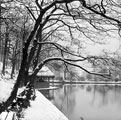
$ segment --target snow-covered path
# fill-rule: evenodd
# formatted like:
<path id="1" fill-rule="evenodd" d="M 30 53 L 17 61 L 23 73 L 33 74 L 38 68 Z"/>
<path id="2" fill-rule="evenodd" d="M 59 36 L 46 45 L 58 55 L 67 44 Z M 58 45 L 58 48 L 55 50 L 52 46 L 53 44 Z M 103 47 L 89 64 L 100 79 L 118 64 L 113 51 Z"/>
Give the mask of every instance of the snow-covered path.
<path id="1" fill-rule="evenodd" d="M 36 96 L 37 96 L 35 100 L 36 101 L 31 101 L 31 107 L 29 107 L 29 108 L 25 110 L 25 118 L 22 119 L 25 120 L 68 120 L 66 116 L 61 112 L 48 100 L 38 91 L 36 91 Z"/>

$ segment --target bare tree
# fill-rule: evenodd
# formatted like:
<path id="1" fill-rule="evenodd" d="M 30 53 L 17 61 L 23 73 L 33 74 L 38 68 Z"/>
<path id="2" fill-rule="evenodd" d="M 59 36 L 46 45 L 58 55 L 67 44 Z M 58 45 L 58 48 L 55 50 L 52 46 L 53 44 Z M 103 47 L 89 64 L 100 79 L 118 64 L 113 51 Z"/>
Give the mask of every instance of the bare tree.
<path id="1" fill-rule="evenodd" d="M 100 43 L 102 42 L 98 40 L 104 35 L 110 35 L 110 31 L 111 32 L 118 29 L 120 34 L 120 25 L 121 27 L 119 12 L 120 7 L 115 1 L 111 0 L 105 0 L 107 1 L 102 0 L 97 3 L 95 2 L 89 2 L 85 0 L 52 0 L 44 1 L 46 0 L 37 1 L 39 0 L 23 1 L 18 1 L 24 8 L 29 11 L 29 13 L 34 21 L 33 29 L 31 31 L 24 43 L 22 51 L 22 57 L 21 64 L 19 72 L 17 79 L 10 96 L 4 104 L 1 104 L 0 109 L 0 113 L 8 107 L 16 97 L 18 88 L 21 82 L 29 83 L 30 86 L 34 84 L 34 78 L 35 76 L 43 66 L 44 65 L 51 61 L 61 61 L 67 64 L 72 65 L 81 69 L 91 74 L 110 77 L 109 76 L 109 75 L 100 74 L 96 73 L 92 73 L 76 63 L 80 61 L 89 61 L 95 57 L 84 57 L 79 54 L 70 51 L 63 46 L 58 43 L 59 40 L 64 41 L 70 42 L 71 47 L 75 42 L 76 41 L 84 41 L 88 39 L 94 42 Z M 57 50 L 59 54 L 59 56 L 49 57 L 45 58 L 40 61 L 38 59 L 40 54 L 43 50 L 44 46 L 48 45 L 48 44 L 53 46 L 53 48 Z M 31 77 L 31 79 L 27 80 L 29 68 L 34 62 L 34 68 Z M 69 58 L 69 56 L 73 56 L 73 59 Z M 114 16 L 113 13 L 117 13 Z M 119 9 L 116 10 L 115 7 Z M 67 54 L 69 54 L 68 58 Z"/>
<path id="2" fill-rule="evenodd" d="M 5 74 L 5 72 L 6 60 L 8 48 L 9 36 L 9 29 L 8 31 L 9 26 L 7 22 L 6 25 L 6 27 L 5 40 L 4 52 L 3 63 L 2 74 Z"/>

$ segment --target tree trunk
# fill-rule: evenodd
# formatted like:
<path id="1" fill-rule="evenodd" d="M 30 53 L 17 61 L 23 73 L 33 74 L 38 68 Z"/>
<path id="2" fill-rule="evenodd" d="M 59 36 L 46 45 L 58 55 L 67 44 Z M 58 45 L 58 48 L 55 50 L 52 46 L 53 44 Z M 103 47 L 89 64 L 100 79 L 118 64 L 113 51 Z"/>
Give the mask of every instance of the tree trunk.
<path id="1" fill-rule="evenodd" d="M 5 110 L 6 110 L 16 97 L 18 89 L 22 80 L 24 76 L 24 62 L 20 70 L 19 74 L 17 78 L 17 80 L 12 91 L 10 96 L 4 104 L 0 106 L 0 113 L 1 113 Z"/>
<path id="2" fill-rule="evenodd" d="M 12 79 L 15 72 L 15 68 L 16 62 L 14 58 L 12 61 L 12 69 L 11 73 L 11 77 Z"/>
<path id="3" fill-rule="evenodd" d="M 15 48 L 14 46 L 13 51 L 12 60 L 11 61 L 12 65 L 11 78 L 13 78 L 13 74 L 15 73 L 15 70 L 17 58 L 17 51 L 18 43 L 18 39 L 15 44 Z"/>
<path id="4" fill-rule="evenodd" d="M 39 56 L 42 46 L 41 44 L 39 44 L 39 45 L 36 56 L 35 55 L 35 60 L 33 61 L 34 69 L 36 68 L 39 60 Z M 36 39 L 39 40 L 40 43 L 42 41 L 42 27 L 40 26 L 38 31 L 37 32 Z"/>
<path id="5" fill-rule="evenodd" d="M 7 51 L 7 47 L 9 39 L 8 26 L 8 25 L 7 23 L 6 29 L 5 40 L 4 53 L 3 63 L 2 74 L 5 74 L 5 69 L 6 63 Z"/>
<path id="6" fill-rule="evenodd" d="M 4 104 L 0 106 L 0 113 L 1 113 L 5 110 L 6 110 L 16 97 L 18 89 L 22 81 L 23 82 L 25 79 L 25 71 L 27 59 L 27 49 L 23 48 L 23 57 L 20 70 L 19 69 L 19 73 L 15 84 L 12 91 L 10 96 Z"/>
<path id="7" fill-rule="evenodd" d="M 40 44 L 38 49 L 37 52 L 35 59 L 33 63 L 34 65 L 34 70 L 36 68 L 39 60 L 39 55 L 41 50 L 41 46 Z"/>

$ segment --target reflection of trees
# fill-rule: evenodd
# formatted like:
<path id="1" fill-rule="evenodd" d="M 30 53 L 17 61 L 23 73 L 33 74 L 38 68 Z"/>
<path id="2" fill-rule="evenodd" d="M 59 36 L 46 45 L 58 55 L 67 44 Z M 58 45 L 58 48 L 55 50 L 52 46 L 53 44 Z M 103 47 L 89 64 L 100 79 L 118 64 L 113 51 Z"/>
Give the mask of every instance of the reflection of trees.
<path id="1" fill-rule="evenodd" d="M 79 85 L 78 88 L 84 89 L 85 87 L 85 85 L 83 84 L 81 85 Z"/>
<path id="2" fill-rule="evenodd" d="M 87 73 L 86 78 L 87 80 L 91 80 L 93 78 L 92 75 Z"/>
<path id="3" fill-rule="evenodd" d="M 64 110 L 69 112 L 70 113 L 74 112 L 73 111 L 73 109 L 75 105 L 75 94 L 74 94 L 76 89 L 74 89 L 76 88 L 71 85 L 65 85 L 65 87 L 64 85 L 62 89 L 57 89 L 59 90 L 55 91 L 54 95 L 57 97 L 55 97 L 56 101 L 55 99 L 54 103 L 59 109 L 63 111 Z"/>
<path id="4" fill-rule="evenodd" d="M 54 91 L 54 98 L 53 102 L 60 110 L 66 114 L 72 114 L 76 104 L 76 100 L 77 98 L 75 97 L 77 93 L 79 94 L 83 93 L 81 94 L 88 94 L 83 97 L 87 96 L 86 97 L 86 98 L 89 97 L 89 102 L 87 99 L 87 103 L 88 102 L 95 107 L 99 107 L 100 110 L 100 107 L 108 107 L 105 105 L 112 105 L 116 104 L 114 105 L 121 107 L 121 86 L 119 85 L 95 85 L 87 84 L 85 85 L 66 85 L 61 88 L 62 89 L 56 89 L 58 90 Z M 90 97 L 92 97 L 93 95 L 92 101 L 90 101 Z M 81 99 L 80 97 L 80 101 L 81 103 Z M 85 100 L 84 98 L 83 100 Z M 93 103 L 90 103 L 91 102 Z"/>
<path id="5" fill-rule="evenodd" d="M 101 105 L 105 105 L 109 103 L 119 103 L 117 104 L 121 105 L 121 86 L 117 85 L 94 85 L 93 88 L 93 96 L 94 94 L 93 99 L 93 104 L 97 98 L 98 95 L 98 97 L 101 96 Z"/>
<path id="6" fill-rule="evenodd" d="M 86 90 L 87 92 L 91 92 L 92 88 L 89 84 L 86 88 Z"/>

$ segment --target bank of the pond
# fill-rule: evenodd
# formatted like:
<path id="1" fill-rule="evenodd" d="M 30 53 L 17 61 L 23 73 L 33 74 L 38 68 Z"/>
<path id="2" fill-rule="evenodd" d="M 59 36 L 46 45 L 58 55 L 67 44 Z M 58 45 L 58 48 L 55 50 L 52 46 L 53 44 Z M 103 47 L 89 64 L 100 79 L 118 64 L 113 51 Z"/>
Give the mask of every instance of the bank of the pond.
<path id="1" fill-rule="evenodd" d="M 121 81 L 93 81 L 95 80 L 89 81 L 73 81 L 67 80 L 63 81 L 55 80 L 53 81 L 49 81 L 49 83 L 55 83 L 68 84 L 121 84 Z"/>

